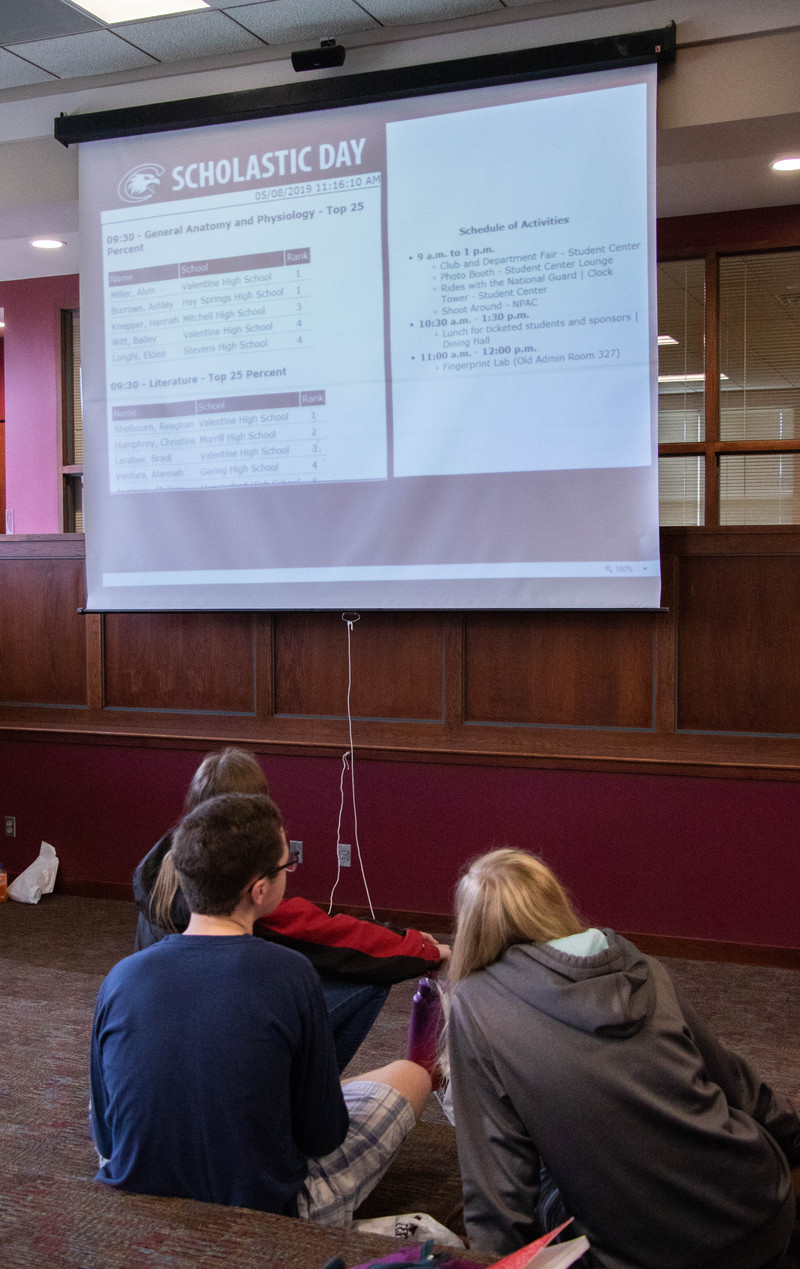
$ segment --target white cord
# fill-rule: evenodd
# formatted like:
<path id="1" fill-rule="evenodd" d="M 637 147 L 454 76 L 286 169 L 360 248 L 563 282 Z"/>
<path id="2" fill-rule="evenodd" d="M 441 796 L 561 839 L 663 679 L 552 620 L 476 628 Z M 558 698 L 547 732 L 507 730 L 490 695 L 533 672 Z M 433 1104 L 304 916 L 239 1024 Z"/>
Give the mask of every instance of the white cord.
<path id="1" fill-rule="evenodd" d="M 332 910 L 334 893 L 339 883 L 341 872 L 341 863 L 339 849 L 341 841 L 341 826 L 344 803 L 344 782 L 345 774 L 348 768 L 348 752 L 342 755 L 342 770 L 340 778 L 340 803 L 337 830 L 336 852 L 337 866 L 336 878 L 330 896 L 328 914 L 330 915 Z"/>
<path id="2" fill-rule="evenodd" d="M 349 750 L 342 755 L 342 770 L 340 778 L 340 804 L 337 828 L 336 854 L 337 860 L 337 873 L 329 901 L 329 915 L 332 910 L 334 893 L 339 883 L 341 872 L 340 847 L 341 843 L 341 828 L 344 804 L 344 784 L 345 776 L 349 770 L 351 788 L 355 845 L 365 891 L 373 920 L 376 918 L 366 878 L 359 842 L 357 808 L 355 786 L 353 734 L 351 706 L 352 669 L 351 650 L 351 640 L 354 623 L 361 619 L 357 613 L 352 618 L 343 613 L 342 620 L 347 624 L 347 652 L 348 664 L 347 707 Z"/>

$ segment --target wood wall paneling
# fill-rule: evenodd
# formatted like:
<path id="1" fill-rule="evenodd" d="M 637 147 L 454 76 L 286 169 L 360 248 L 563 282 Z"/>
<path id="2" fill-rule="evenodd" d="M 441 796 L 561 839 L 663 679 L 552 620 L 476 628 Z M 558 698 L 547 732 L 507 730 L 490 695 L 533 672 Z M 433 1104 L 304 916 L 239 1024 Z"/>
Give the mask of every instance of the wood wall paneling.
<path id="1" fill-rule="evenodd" d="M 680 561 L 677 692 L 678 729 L 800 734 L 800 603 L 800 556 L 755 557 L 689 557 Z"/>
<path id="2" fill-rule="evenodd" d="M 710 246 L 722 253 L 731 253 L 796 247 L 800 241 L 800 204 L 684 216 L 659 219 L 657 228 L 658 258 L 684 258 L 703 255 Z"/>
<path id="3" fill-rule="evenodd" d="M 389 761 L 628 770 L 800 781 L 800 671 L 796 668 L 800 615 L 794 598 L 800 586 L 800 526 L 662 530 L 663 612 L 363 613 L 353 632 L 353 707 L 356 748 Z M 7 736 L 16 728 L 41 737 L 68 732 L 75 742 L 93 744 L 103 734 L 119 745 L 177 743 L 206 748 L 221 743 L 258 744 L 275 752 L 323 754 L 346 743 L 347 629 L 338 613 L 77 614 L 82 599 L 83 536 L 0 537 L 0 725 Z"/>
<path id="4" fill-rule="evenodd" d="M 145 614 L 107 614 L 104 621 L 104 703 L 107 708 L 251 714 L 255 713 L 255 646 L 257 618 L 252 614 L 210 613 L 149 613 Z"/>
<path id="5" fill-rule="evenodd" d="M 471 614 L 466 621 L 465 658 L 465 719 L 471 722 L 597 727 L 650 728 L 654 726 L 654 646 L 658 617 L 650 613 L 579 613 Z"/>
<path id="6" fill-rule="evenodd" d="M 351 642 L 352 672 L 351 709 L 354 717 L 441 721 L 443 714 L 443 686 L 446 619 L 436 613 L 363 613 L 353 627 Z M 287 613 L 275 615 L 275 714 L 284 715 L 339 718 L 346 715 L 348 667 L 347 660 L 347 627 L 340 613 Z"/>
<path id="7" fill-rule="evenodd" d="M 41 706 L 74 706 L 85 709 L 87 702 L 86 619 L 76 611 L 86 602 L 83 561 L 50 559 L 0 559 L 0 702 Z"/>

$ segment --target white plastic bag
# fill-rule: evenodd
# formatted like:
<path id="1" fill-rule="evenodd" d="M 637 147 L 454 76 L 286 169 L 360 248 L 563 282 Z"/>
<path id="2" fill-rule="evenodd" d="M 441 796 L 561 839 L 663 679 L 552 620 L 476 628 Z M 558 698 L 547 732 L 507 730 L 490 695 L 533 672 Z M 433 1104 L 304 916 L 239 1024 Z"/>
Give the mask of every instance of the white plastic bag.
<path id="1" fill-rule="evenodd" d="M 51 844 L 42 841 L 39 855 L 8 887 L 8 897 L 19 902 L 31 904 L 37 904 L 42 894 L 53 892 L 59 862 L 55 850 Z"/>
<path id="2" fill-rule="evenodd" d="M 455 1233 L 429 1215 L 417 1212 L 400 1215 L 357 1220 L 353 1222 L 352 1228 L 358 1232 L 382 1234 L 389 1236 L 410 1239 L 419 1239 L 434 1238 L 438 1244 L 464 1249 L 465 1244 Z"/>

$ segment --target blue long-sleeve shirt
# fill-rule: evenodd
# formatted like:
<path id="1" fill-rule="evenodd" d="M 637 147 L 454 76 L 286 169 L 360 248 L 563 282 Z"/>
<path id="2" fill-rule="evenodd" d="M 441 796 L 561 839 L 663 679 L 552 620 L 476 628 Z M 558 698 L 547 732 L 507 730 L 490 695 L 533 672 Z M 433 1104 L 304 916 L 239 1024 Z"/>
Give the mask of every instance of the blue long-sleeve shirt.
<path id="1" fill-rule="evenodd" d="M 91 1051 L 92 1129 L 96 1147 L 105 1160 L 96 1178 L 133 1191 L 176 1196 L 292 1214 L 309 1159 L 327 1154 L 343 1142 L 349 1123 L 338 1077 L 329 1021 L 317 975 L 302 955 L 251 936 L 172 936 L 116 965 L 101 986 L 96 1008 Z"/>

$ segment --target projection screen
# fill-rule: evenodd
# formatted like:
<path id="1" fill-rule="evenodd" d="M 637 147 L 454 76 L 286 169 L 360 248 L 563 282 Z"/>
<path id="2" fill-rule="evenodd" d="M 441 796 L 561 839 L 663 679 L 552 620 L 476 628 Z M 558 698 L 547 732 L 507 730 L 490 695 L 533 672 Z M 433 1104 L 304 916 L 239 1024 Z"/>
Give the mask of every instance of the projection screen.
<path id="1" fill-rule="evenodd" d="M 81 301 L 88 609 L 199 609 L 656 607 L 660 593 L 657 519 L 654 202 L 655 67 L 634 67 L 80 145 Z"/>

